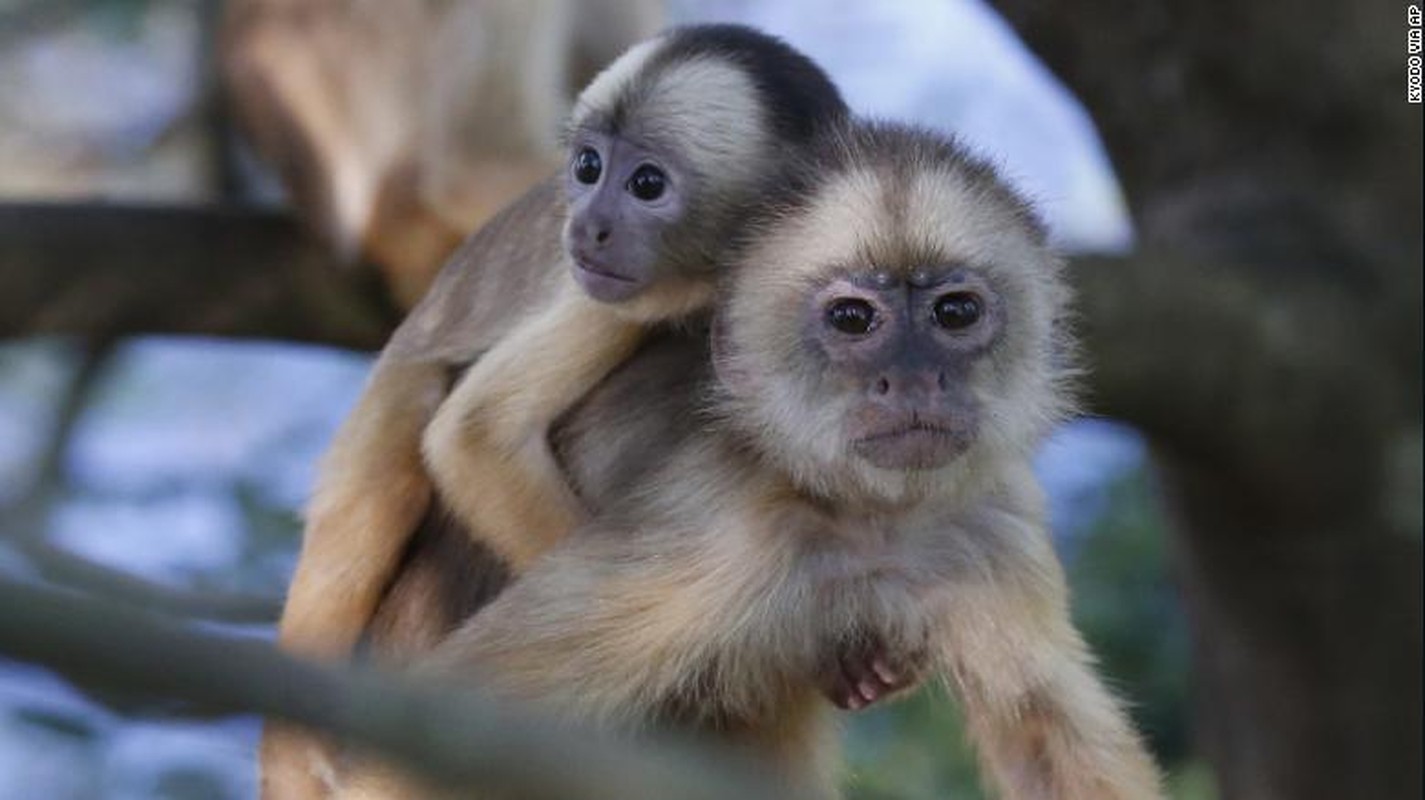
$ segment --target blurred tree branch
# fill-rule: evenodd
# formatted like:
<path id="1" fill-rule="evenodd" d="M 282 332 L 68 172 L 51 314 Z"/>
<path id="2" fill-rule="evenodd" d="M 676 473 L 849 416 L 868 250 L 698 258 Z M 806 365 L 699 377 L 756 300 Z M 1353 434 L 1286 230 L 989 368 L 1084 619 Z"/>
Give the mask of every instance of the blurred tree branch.
<path id="1" fill-rule="evenodd" d="M 117 602 L 139 609 L 160 612 L 177 617 L 238 624 L 270 624 L 278 618 L 283 602 L 277 595 L 175 587 L 157 583 L 93 561 L 38 538 L 21 538 L 16 541 L 18 550 L 43 577 L 65 588 L 79 591 L 108 603 Z"/>
<path id="2" fill-rule="evenodd" d="M 562 800 L 570 797 L 603 800 L 686 798 L 690 800 L 796 800 L 729 756 L 684 745 L 615 742 L 561 726 L 545 725 L 466 691 L 418 689 L 368 671 L 323 669 L 287 656 L 266 642 L 199 631 L 175 622 L 92 599 L 0 578 L 0 655 L 48 667 L 87 690 L 128 701 L 160 701 L 167 710 L 176 701 L 188 715 L 265 714 L 327 731 L 354 745 L 384 754 L 442 784 L 512 792 L 530 800 Z"/>
<path id="3" fill-rule="evenodd" d="M 368 349 L 378 348 L 400 316 L 385 295 L 379 276 L 367 269 L 343 266 L 305 235 L 298 224 L 280 212 L 261 210 L 58 204 L 0 204 L 0 337 L 54 334 L 101 340 L 136 334 L 186 334 L 269 338 Z"/>

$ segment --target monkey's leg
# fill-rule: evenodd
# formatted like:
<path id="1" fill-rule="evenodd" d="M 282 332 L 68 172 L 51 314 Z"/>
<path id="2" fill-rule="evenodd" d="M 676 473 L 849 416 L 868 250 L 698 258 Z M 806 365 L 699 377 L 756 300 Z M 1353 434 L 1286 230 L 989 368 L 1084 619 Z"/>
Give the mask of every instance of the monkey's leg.
<path id="1" fill-rule="evenodd" d="M 304 533 L 303 546 L 279 627 L 280 646 L 297 654 L 324 659 L 347 658 L 370 619 L 430 498 L 430 486 L 419 452 L 420 435 L 446 388 L 446 371 L 440 364 L 381 358 L 356 408 L 342 426 L 325 458 Z M 286 726 L 270 726 L 265 730 L 260 755 L 264 799 L 323 797 L 330 766 L 329 748 L 318 740 Z"/>
<path id="2" fill-rule="evenodd" d="M 305 527 L 302 549 L 280 622 L 280 642 L 288 651 L 321 658 L 346 658 L 365 627 L 431 499 L 431 486 L 420 452 L 420 437 L 446 390 L 448 369 L 442 364 L 383 357 L 377 364 L 356 408 L 348 417 L 325 455 Z"/>
<path id="3" fill-rule="evenodd" d="M 551 306 L 514 328 L 476 362 L 441 406 L 424 436 L 424 450 L 430 473 L 450 507 L 478 538 L 508 560 L 516 573 L 574 527 L 581 517 L 581 505 L 565 480 L 549 446 L 548 433 L 553 422 L 631 355 L 644 335 L 644 326 L 618 317 L 611 308 L 588 298 L 570 283 Z"/>
<path id="4" fill-rule="evenodd" d="M 1096 676 L 1089 653 L 1068 616 L 1065 591 L 1057 565 L 1039 565 L 1047 568 L 1026 581 L 1023 576 L 965 590 L 952 611 L 954 628 L 945 657 L 965 711 L 969 731 L 978 748 L 981 760 L 1001 797 L 1053 800 L 1155 800 L 1162 797 L 1159 774 L 1122 708 Z"/>

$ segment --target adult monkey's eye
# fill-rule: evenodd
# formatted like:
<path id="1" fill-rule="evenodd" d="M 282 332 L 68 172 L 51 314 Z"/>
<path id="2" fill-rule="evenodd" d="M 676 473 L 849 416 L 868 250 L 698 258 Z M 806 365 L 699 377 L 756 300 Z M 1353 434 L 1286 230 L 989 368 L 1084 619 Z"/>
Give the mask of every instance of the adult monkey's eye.
<path id="1" fill-rule="evenodd" d="M 976 323 L 982 315 L 982 303 L 978 296 L 969 292 L 954 292 L 942 296 L 936 300 L 933 310 L 934 318 L 937 324 L 946 329 L 957 330 L 966 328 Z"/>
<path id="2" fill-rule="evenodd" d="M 597 183 L 602 173 L 602 162 L 598 152 L 591 148 L 585 147 L 577 153 L 573 162 L 573 174 L 576 180 L 583 184 L 590 185 Z"/>
<path id="3" fill-rule="evenodd" d="M 639 167 L 628 180 L 627 185 L 628 191 L 639 200 L 647 202 L 655 200 L 662 196 L 666 187 L 666 177 L 660 169 L 654 166 L 646 164 Z"/>
<path id="4" fill-rule="evenodd" d="M 862 299 L 844 298 L 832 301 L 826 308 L 826 317 L 829 324 L 837 330 L 850 335 L 864 335 L 871 330 L 875 322 L 876 313 L 872 304 Z"/>

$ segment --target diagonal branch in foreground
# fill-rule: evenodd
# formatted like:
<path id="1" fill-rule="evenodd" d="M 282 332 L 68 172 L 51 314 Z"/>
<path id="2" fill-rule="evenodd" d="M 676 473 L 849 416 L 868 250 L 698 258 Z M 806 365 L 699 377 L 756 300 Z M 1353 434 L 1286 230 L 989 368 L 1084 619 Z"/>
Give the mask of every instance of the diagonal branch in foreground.
<path id="1" fill-rule="evenodd" d="M 84 688 L 124 698 L 178 701 L 194 716 L 256 712 L 325 731 L 357 746 L 383 754 L 440 784 L 508 792 L 532 800 L 579 797 L 585 800 L 618 800 L 684 798 L 691 800 L 796 800 L 741 763 L 684 745 L 616 742 L 562 726 L 544 725 L 472 693 L 418 689 L 366 670 L 322 668 L 287 656 L 266 642 L 196 630 L 155 616 L 0 577 L 0 655 L 45 666 Z"/>

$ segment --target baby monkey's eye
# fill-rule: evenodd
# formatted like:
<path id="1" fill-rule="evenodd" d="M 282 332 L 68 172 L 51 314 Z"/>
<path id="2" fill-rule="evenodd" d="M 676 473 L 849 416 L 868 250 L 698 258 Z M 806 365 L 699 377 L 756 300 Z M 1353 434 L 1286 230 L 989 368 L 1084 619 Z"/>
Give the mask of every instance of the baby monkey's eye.
<path id="1" fill-rule="evenodd" d="M 855 298 L 843 298 L 832 301 L 826 308 L 826 317 L 829 324 L 837 330 L 850 335 L 864 335 L 871 330 L 875 321 L 876 313 L 872 304 L 864 300 Z"/>
<path id="2" fill-rule="evenodd" d="M 655 200 L 662 196 L 666 187 L 666 177 L 662 171 L 654 166 L 646 164 L 639 167 L 628 180 L 627 185 L 628 191 L 639 200 L 647 202 Z"/>
<path id="3" fill-rule="evenodd" d="M 591 148 L 586 147 L 580 150 L 576 155 L 573 162 L 573 174 L 576 180 L 583 184 L 590 185 L 597 183 L 602 173 L 602 163 L 598 152 Z"/>
<path id="4" fill-rule="evenodd" d="M 966 328 L 977 322 L 982 314 L 982 305 L 979 296 L 969 292 L 954 292 L 942 296 L 936 300 L 933 310 L 934 318 L 937 324 L 946 329 L 957 330 Z"/>

